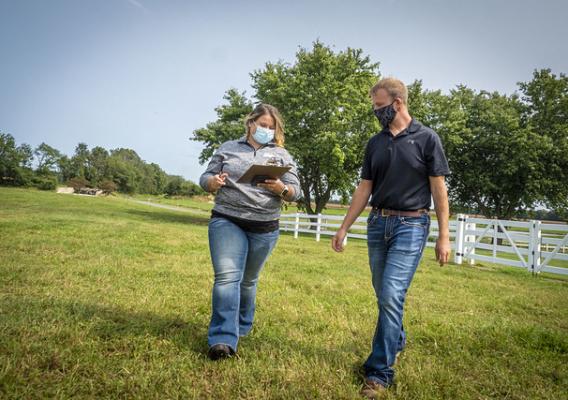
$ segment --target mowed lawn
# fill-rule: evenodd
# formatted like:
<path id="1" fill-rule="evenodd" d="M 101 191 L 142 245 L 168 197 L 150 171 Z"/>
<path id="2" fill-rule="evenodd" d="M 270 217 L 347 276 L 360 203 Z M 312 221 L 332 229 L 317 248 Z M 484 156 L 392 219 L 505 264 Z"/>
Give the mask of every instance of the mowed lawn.
<path id="1" fill-rule="evenodd" d="M 117 198 L 93 198 L 0 187 L 0 398 L 66 398 L 357 399 L 361 381 L 361 366 L 369 352 L 377 314 L 364 241 L 351 240 L 344 254 L 332 253 L 328 237 L 317 244 L 312 236 L 296 239 L 284 233 L 262 274 L 259 288 L 257 319 L 252 334 L 241 341 L 238 358 L 212 363 L 206 356 L 206 338 L 213 278 L 207 246 L 207 214 L 158 209 Z M 397 367 L 397 382 L 385 398 L 401 399 L 566 399 L 568 391 L 568 282 L 557 279 L 531 276 L 524 271 L 483 266 L 436 266 L 431 249 L 426 252 L 408 295 L 405 324 L 410 339 Z"/>

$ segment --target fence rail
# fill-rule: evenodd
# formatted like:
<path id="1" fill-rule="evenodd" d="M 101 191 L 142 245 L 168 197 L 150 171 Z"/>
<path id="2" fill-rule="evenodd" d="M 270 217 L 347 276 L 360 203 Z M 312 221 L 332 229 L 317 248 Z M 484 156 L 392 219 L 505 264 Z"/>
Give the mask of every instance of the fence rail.
<path id="1" fill-rule="evenodd" d="M 471 217 L 459 213 L 455 219 L 449 222 L 450 237 L 456 265 L 465 262 L 473 264 L 477 261 L 482 261 L 522 268 L 532 273 L 547 272 L 557 274 L 568 275 L 568 225 L 544 223 L 540 221 L 514 221 Z M 293 232 L 295 239 L 301 233 L 314 234 L 316 241 L 320 241 L 321 236 L 333 236 L 340 226 L 344 216 L 334 215 L 294 213 L 296 214 L 282 214 L 280 222 L 282 231 Z M 349 239 L 367 239 L 367 221 L 366 217 L 358 217 L 346 235 L 345 245 Z M 438 221 L 432 221 L 427 246 L 433 247 L 438 236 Z"/>

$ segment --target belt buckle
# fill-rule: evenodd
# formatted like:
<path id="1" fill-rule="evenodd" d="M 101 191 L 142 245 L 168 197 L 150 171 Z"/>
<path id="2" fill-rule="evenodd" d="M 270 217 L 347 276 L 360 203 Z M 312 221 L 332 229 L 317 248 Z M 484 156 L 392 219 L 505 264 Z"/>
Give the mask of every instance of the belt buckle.
<path id="1" fill-rule="evenodd" d="M 390 215 L 384 211 L 386 211 L 387 210 L 383 209 L 380 209 L 380 215 L 383 217 L 387 217 Z"/>

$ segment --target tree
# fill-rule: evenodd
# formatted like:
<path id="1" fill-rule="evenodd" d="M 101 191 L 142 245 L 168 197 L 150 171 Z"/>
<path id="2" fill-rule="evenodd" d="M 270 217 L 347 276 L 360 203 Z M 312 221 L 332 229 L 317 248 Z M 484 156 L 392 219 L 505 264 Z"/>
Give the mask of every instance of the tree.
<path id="1" fill-rule="evenodd" d="M 373 115 L 368 91 L 378 79 L 378 64 L 373 63 L 360 49 L 347 49 L 337 53 L 317 40 L 310 51 L 302 48 L 297 52 L 295 64 L 291 65 L 282 62 L 266 64 L 265 69 L 252 73 L 253 85 L 258 99 L 276 106 L 285 117 L 287 148 L 297 162 L 303 198 L 299 202 L 310 213 L 321 213 L 333 193 L 346 197 L 353 191 L 361 167 L 365 146 L 369 138 L 379 130 L 378 123 Z"/>
<path id="2" fill-rule="evenodd" d="M 107 150 L 99 146 L 97 146 L 90 151 L 86 157 L 85 174 L 86 179 L 88 179 L 95 188 L 104 180 L 108 180 L 110 178 L 108 174 L 107 159 L 108 161 L 109 154 Z"/>
<path id="3" fill-rule="evenodd" d="M 537 134 L 522 120 L 523 105 L 517 95 L 507 96 L 496 93 L 481 92 L 477 93 L 465 87 L 459 87 L 451 93 L 450 105 L 457 110 L 450 115 L 446 109 L 446 120 L 440 130 L 448 137 L 453 138 L 448 154 L 452 174 L 449 178 L 450 193 L 453 202 L 459 206 L 478 210 L 488 217 L 510 218 L 519 210 L 534 207 L 543 197 L 542 179 L 546 175 L 545 166 L 541 163 L 542 157 L 551 149 L 551 141 L 547 138 Z"/>
<path id="4" fill-rule="evenodd" d="M 237 139 L 245 135 L 244 118 L 252 111 L 253 107 L 252 102 L 245 97 L 245 93 L 240 93 L 235 89 L 229 89 L 222 98 L 229 103 L 215 108 L 217 115 L 217 120 L 207 124 L 205 128 L 201 128 L 194 131 L 192 140 L 205 143 L 205 149 L 200 153 L 199 160 L 201 164 L 209 160 L 217 148 L 226 141 Z"/>
<path id="5" fill-rule="evenodd" d="M 72 177 L 81 177 L 86 178 L 87 174 L 86 172 L 87 168 L 87 161 L 90 154 L 88 148 L 88 146 L 84 143 L 80 143 L 75 147 L 75 152 L 73 156 L 70 160 L 70 173 Z"/>
<path id="6" fill-rule="evenodd" d="M 314 42 L 312 50 L 300 49 L 296 55 L 296 64 L 289 65 L 282 62 L 267 63 L 264 69 L 252 73 L 253 87 L 256 91 L 255 97 L 262 102 L 276 106 L 284 117 L 286 128 L 286 147 L 297 162 L 303 198 L 300 203 L 309 213 L 320 213 L 334 192 L 345 197 L 353 190 L 359 172 L 366 143 L 372 134 L 378 130 L 378 124 L 373 115 L 368 92 L 378 77 L 378 64 L 374 64 L 359 50 L 350 48 L 337 53 L 319 42 Z M 231 88 L 224 97 L 228 104 L 216 107 L 218 120 L 194 132 L 194 139 L 204 143 L 205 147 L 200 156 L 201 164 L 210 158 L 216 148 L 225 141 L 237 138 L 244 134 L 243 119 L 252 109 L 252 104 L 244 95 Z"/>
<path id="7" fill-rule="evenodd" d="M 58 150 L 42 142 L 34 151 L 37 161 L 37 165 L 36 172 L 41 175 L 47 175 L 56 173 L 56 169 L 58 162 L 62 155 Z"/>
<path id="8" fill-rule="evenodd" d="M 15 138 L 11 135 L 0 132 L 0 184 L 18 186 L 31 184 L 33 173 L 31 169 L 31 164 L 33 157 L 33 153 L 30 146 L 24 143 L 20 146 L 16 146 Z"/>
<path id="9" fill-rule="evenodd" d="M 526 124 L 531 126 L 538 135 L 548 137 L 552 145 L 546 153 L 542 155 L 540 162 L 546 166 L 547 173 L 541 177 L 541 184 L 546 203 L 560 214 L 568 214 L 568 78 L 564 73 L 557 76 L 548 69 L 533 72 L 533 80 L 518 84 L 523 96 L 523 100 L 526 106 L 522 113 Z"/>
<path id="10" fill-rule="evenodd" d="M 184 181 L 184 179 L 180 176 L 170 176 L 167 184 L 165 189 L 165 193 L 169 196 L 174 196 L 183 194 L 182 193 L 182 188 Z"/>

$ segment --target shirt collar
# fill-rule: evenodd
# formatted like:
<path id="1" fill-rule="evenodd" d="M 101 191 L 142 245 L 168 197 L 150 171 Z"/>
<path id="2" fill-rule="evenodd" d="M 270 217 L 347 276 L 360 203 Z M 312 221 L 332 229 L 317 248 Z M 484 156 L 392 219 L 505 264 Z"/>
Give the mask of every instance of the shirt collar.
<path id="1" fill-rule="evenodd" d="M 413 118 L 407 128 L 395 136 L 398 137 L 404 136 L 408 134 L 412 134 L 416 132 L 420 129 L 421 124 Z M 385 128 L 380 132 L 388 135 L 392 135 L 389 128 Z"/>

